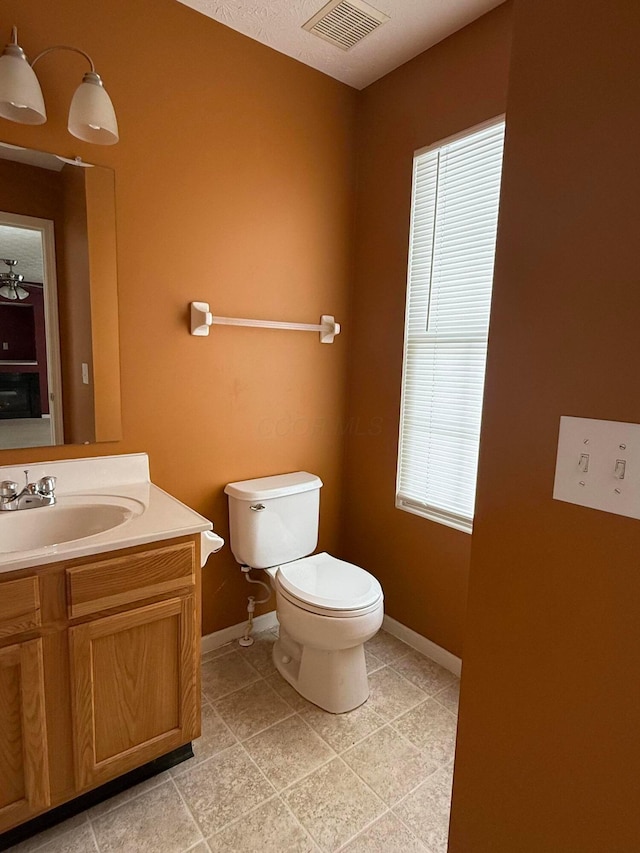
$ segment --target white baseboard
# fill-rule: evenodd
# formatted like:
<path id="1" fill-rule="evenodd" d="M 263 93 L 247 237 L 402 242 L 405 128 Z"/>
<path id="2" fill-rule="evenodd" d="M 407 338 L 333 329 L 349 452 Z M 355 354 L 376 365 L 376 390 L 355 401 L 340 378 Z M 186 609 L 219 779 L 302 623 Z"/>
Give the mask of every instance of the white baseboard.
<path id="1" fill-rule="evenodd" d="M 443 648 L 392 618 L 385 614 L 383 622 L 383 629 L 453 673 L 460 677 L 462 665 L 462 660 Z"/>
<path id="2" fill-rule="evenodd" d="M 461 659 L 389 616 L 385 615 L 383 623 L 384 630 L 433 660 L 459 677 L 461 673 L 462 663 Z M 243 622 L 202 637 L 201 644 L 201 651 L 203 655 L 243 636 L 247 622 Z M 277 626 L 278 622 L 275 610 L 254 618 L 253 629 L 255 633 L 271 629 Z"/>
<path id="3" fill-rule="evenodd" d="M 201 652 L 203 655 L 243 636 L 247 622 L 244 622 L 234 625 L 202 637 L 201 642 Z M 255 617 L 253 623 L 253 634 L 276 627 L 278 623 L 275 610 L 271 612 Z"/>

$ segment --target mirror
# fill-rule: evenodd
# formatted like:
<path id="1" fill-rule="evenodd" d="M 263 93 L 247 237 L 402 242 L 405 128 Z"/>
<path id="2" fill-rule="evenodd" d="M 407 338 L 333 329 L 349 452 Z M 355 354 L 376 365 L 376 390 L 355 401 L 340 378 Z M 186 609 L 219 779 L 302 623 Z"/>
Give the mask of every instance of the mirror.
<path id="1" fill-rule="evenodd" d="M 121 436 L 119 353 L 114 180 L 113 170 L 0 142 L 0 449 L 120 440 Z"/>

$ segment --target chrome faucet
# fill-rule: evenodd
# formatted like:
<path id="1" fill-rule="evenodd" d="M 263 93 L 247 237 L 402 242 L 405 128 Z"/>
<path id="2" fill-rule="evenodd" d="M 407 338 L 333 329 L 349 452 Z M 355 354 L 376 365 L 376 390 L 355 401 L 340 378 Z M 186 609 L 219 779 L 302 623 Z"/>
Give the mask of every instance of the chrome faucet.
<path id="1" fill-rule="evenodd" d="M 25 485 L 20 491 L 18 483 L 8 480 L 0 482 L 0 511 L 8 511 L 28 509 L 56 504 L 55 487 L 57 478 L 50 476 L 44 476 L 35 483 L 29 483 L 28 469 L 24 471 L 25 477 Z"/>

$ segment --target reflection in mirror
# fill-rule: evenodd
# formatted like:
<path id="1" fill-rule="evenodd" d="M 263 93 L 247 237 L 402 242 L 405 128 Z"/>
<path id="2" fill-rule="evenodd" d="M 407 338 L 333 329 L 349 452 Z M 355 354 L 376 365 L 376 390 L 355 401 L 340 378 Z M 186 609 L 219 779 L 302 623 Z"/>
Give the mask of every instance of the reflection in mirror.
<path id="1" fill-rule="evenodd" d="M 0 272 L 0 411 L 0 439 L 4 446 L 23 446 L 27 440 L 31 447 L 63 443 L 63 426 L 58 333 L 54 230 L 52 221 L 0 211 L 0 243 L 5 269 Z"/>
<path id="2" fill-rule="evenodd" d="M 114 191 L 112 170 L 0 143 L 0 449 L 116 440 L 121 437 Z"/>

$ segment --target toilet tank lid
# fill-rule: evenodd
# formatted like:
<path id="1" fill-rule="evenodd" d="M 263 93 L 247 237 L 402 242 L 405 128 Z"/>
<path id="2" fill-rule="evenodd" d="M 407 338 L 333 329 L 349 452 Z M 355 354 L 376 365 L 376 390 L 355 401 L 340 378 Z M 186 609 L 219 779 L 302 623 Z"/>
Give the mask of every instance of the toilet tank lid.
<path id="1" fill-rule="evenodd" d="M 277 475 L 230 483 L 224 489 L 226 494 L 240 500 L 253 501 L 266 500 L 319 489 L 323 484 L 320 478 L 307 472 L 301 471 L 287 474 Z"/>

